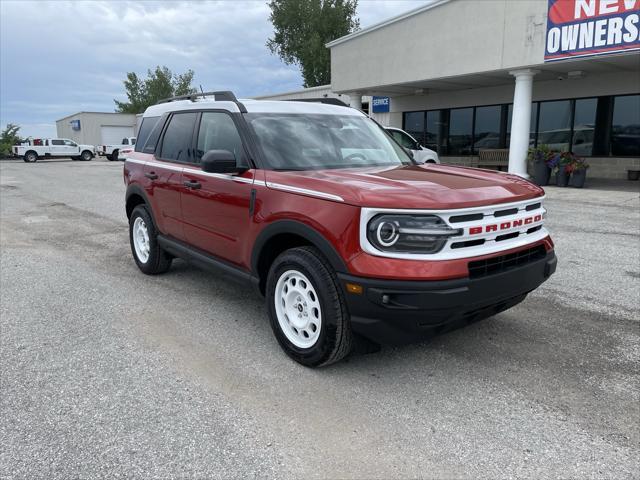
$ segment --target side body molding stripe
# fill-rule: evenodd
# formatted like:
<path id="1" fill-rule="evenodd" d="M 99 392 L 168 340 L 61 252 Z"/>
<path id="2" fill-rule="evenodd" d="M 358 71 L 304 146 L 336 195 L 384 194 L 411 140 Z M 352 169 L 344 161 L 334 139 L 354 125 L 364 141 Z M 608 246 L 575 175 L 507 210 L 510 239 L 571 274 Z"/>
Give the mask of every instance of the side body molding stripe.
<path id="1" fill-rule="evenodd" d="M 144 161 L 127 158 L 126 161 L 153 167 L 169 169 L 170 170 L 184 172 L 232 181 L 243 183 L 252 183 L 259 186 L 265 186 L 272 189 L 282 191 L 301 194 L 338 202 L 344 202 L 344 199 L 338 195 L 279 183 L 257 180 L 230 175 L 205 172 L 188 166 L 182 167 L 178 167 L 174 165 L 169 165 L 154 161 Z"/>

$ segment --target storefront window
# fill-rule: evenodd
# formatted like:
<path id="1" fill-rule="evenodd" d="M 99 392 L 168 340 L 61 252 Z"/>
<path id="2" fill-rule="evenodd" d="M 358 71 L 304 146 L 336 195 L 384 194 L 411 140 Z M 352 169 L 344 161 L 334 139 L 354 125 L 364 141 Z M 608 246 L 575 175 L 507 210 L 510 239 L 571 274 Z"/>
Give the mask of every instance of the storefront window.
<path id="1" fill-rule="evenodd" d="M 569 151 L 571 136 L 571 103 L 569 99 L 562 101 L 540 102 L 540 114 L 537 141 L 537 145 L 546 145 L 553 150 L 562 151 Z"/>
<path id="2" fill-rule="evenodd" d="M 438 110 L 426 112 L 426 137 L 424 146 L 440 153 L 446 151 L 443 149 L 444 145 L 442 133 L 443 131 L 443 123 L 441 120 L 441 111 Z"/>
<path id="3" fill-rule="evenodd" d="M 419 143 L 424 144 L 425 138 L 425 128 L 424 120 L 425 114 L 424 110 L 419 112 L 408 112 L 404 114 L 404 130 L 414 137 Z"/>
<path id="4" fill-rule="evenodd" d="M 465 108 L 463 109 L 453 109 L 450 111 L 449 132 L 449 155 L 468 155 L 472 153 L 473 123 L 473 108 Z"/>
<path id="5" fill-rule="evenodd" d="M 474 152 L 476 154 L 479 150 L 488 149 L 495 149 L 500 148 L 501 112 L 501 106 L 478 107 L 476 108 L 475 117 Z"/>
<path id="6" fill-rule="evenodd" d="M 597 98 L 591 98 L 589 99 L 580 99 L 576 100 L 575 105 L 572 144 L 572 152 L 578 155 L 584 156 L 588 156 L 592 155 L 596 120 Z"/>
<path id="7" fill-rule="evenodd" d="M 629 95 L 533 102 L 531 108 L 529 146 L 545 144 L 552 149 L 560 151 L 571 151 L 580 156 L 640 156 L 640 94 Z M 510 147 L 513 105 L 482 106 L 404 113 L 404 129 L 426 147 L 434 150 L 443 156 L 458 156 L 477 155 L 480 150 Z"/>
<path id="8" fill-rule="evenodd" d="M 613 117 L 611 135 L 611 154 L 615 156 L 640 156 L 640 95 L 631 95 L 629 96 L 619 96 L 614 99 Z"/>

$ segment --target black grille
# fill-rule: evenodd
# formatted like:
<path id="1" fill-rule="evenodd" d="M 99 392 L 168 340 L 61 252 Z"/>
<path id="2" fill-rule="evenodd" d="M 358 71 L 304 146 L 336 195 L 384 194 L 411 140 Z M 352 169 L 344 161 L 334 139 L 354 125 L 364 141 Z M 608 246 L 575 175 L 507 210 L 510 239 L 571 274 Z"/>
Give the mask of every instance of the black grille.
<path id="1" fill-rule="evenodd" d="M 518 208 L 512 208 L 510 209 L 502 210 L 494 212 L 494 217 L 500 217 L 509 215 L 513 215 L 518 213 Z"/>
<path id="2" fill-rule="evenodd" d="M 546 257 L 546 249 L 541 245 L 536 247 L 512 253 L 483 260 L 469 262 L 468 266 L 470 278 L 478 278 L 493 274 L 502 272 L 537 261 Z"/>
<path id="3" fill-rule="evenodd" d="M 512 232 L 512 233 L 500 235 L 495 238 L 496 243 L 497 242 L 506 240 L 516 238 L 519 236 L 519 232 Z"/>
<path id="4" fill-rule="evenodd" d="M 451 249 L 463 248 L 481 245 L 485 243 L 485 239 L 479 239 L 475 240 L 471 240 L 460 242 L 456 242 L 451 244 Z"/>
<path id="5" fill-rule="evenodd" d="M 469 221 L 481 220 L 485 217 L 482 213 L 478 213 L 476 214 L 472 214 L 453 216 L 449 218 L 449 222 L 452 223 L 468 222 Z"/>

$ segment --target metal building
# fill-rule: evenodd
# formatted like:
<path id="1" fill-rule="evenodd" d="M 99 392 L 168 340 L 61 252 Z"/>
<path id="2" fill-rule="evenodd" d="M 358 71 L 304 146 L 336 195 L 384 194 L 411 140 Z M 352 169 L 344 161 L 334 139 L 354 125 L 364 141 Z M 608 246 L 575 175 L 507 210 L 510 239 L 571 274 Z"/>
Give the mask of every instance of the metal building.
<path id="1" fill-rule="evenodd" d="M 135 136 L 136 126 L 136 114 L 131 114 L 100 112 L 79 112 L 56 121 L 57 136 L 60 138 L 68 138 L 80 144 L 97 145 L 101 145 L 120 144 L 124 137 L 128 137 Z"/>

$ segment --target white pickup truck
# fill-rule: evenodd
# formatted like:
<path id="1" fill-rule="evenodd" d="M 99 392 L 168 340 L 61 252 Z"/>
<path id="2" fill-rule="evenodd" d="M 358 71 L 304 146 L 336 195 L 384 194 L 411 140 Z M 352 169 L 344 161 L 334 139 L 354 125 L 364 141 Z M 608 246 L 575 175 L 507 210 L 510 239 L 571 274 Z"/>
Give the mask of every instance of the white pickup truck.
<path id="1" fill-rule="evenodd" d="M 99 154 L 107 157 L 110 161 L 118 160 L 119 152 L 124 148 L 135 146 L 136 137 L 127 137 L 122 139 L 121 145 L 103 145 L 97 149 Z"/>
<path id="2" fill-rule="evenodd" d="M 77 160 L 90 161 L 95 155 L 95 147 L 91 145 L 80 145 L 71 140 L 54 138 L 55 139 L 40 139 L 29 141 L 28 144 L 17 145 L 12 147 L 14 156 L 22 157 L 25 162 L 31 163 L 36 162 L 39 158 L 64 157 L 68 157 Z"/>

